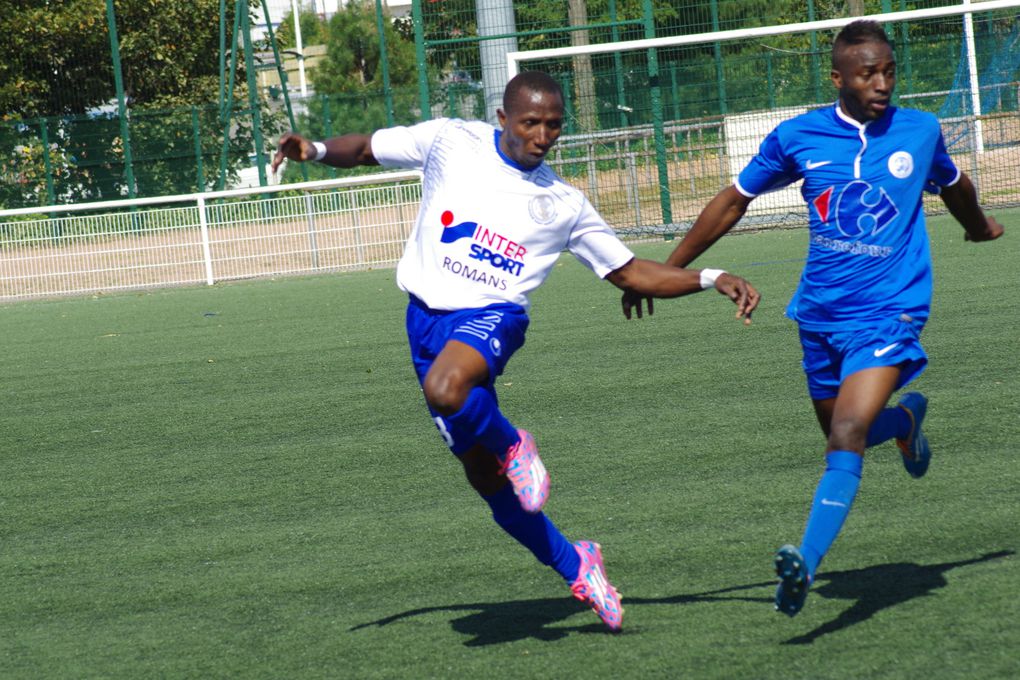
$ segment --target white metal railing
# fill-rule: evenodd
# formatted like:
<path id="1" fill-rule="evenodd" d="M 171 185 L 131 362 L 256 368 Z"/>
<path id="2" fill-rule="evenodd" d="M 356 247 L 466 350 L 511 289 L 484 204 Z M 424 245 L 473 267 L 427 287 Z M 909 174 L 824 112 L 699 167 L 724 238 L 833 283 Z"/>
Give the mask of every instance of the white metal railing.
<path id="1" fill-rule="evenodd" d="M 0 211 L 0 300 L 199 283 L 211 284 L 223 280 L 302 272 L 362 269 L 393 264 L 399 259 L 421 200 L 421 175 L 417 172 L 396 172 L 339 179 L 181 195 L 4 210 Z"/>

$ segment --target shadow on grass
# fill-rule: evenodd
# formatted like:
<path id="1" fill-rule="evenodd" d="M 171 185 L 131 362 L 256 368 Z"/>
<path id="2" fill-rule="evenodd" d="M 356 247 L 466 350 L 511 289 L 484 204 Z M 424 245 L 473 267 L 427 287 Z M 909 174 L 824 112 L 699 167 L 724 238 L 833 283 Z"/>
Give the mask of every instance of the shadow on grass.
<path id="1" fill-rule="evenodd" d="M 944 574 L 953 569 L 1014 555 L 1015 551 L 1004 550 L 983 555 L 973 559 L 930 565 L 920 565 L 912 563 L 896 563 L 838 572 L 821 572 L 819 580 L 809 593 L 809 602 L 812 595 L 830 598 L 855 600 L 854 604 L 833 620 L 818 627 L 807 633 L 787 640 L 784 644 L 810 644 L 820 637 L 867 620 L 880 611 L 918 597 L 923 597 L 948 584 Z"/>
<path id="2" fill-rule="evenodd" d="M 385 626 L 403 619 L 438 612 L 466 612 L 451 621 L 451 627 L 457 632 L 471 637 L 464 645 L 470 647 L 483 646 L 529 639 L 552 641 L 561 639 L 572 633 L 601 633 L 612 634 L 606 627 L 595 619 L 588 625 L 573 627 L 547 627 L 587 610 L 580 602 L 567 597 L 503 602 L 492 602 L 420 608 L 352 627 L 351 632 L 371 626 Z"/>
<path id="3" fill-rule="evenodd" d="M 867 620 L 879 611 L 928 594 L 948 584 L 944 574 L 952 569 L 1013 555 L 1014 551 L 1003 550 L 971 559 L 932 565 L 897 563 L 837 572 L 821 572 L 810 596 L 854 600 L 854 604 L 835 619 L 805 634 L 787 640 L 783 644 L 809 644 L 819 637 Z M 483 646 L 529 639 L 554 642 L 572 633 L 610 633 L 603 625 L 595 621 L 588 625 L 573 627 L 549 627 L 586 609 L 581 604 L 567 597 L 503 602 L 491 602 L 419 608 L 352 627 L 351 632 L 373 626 L 382 627 L 401 620 L 437 612 L 465 612 L 452 620 L 451 627 L 457 632 L 471 637 L 464 646 Z M 775 579 L 708 591 L 658 598 L 624 597 L 625 608 L 640 605 L 687 604 L 740 601 L 771 605 L 774 595 L 756 596 L 746 592 L 777 585 Z"/>

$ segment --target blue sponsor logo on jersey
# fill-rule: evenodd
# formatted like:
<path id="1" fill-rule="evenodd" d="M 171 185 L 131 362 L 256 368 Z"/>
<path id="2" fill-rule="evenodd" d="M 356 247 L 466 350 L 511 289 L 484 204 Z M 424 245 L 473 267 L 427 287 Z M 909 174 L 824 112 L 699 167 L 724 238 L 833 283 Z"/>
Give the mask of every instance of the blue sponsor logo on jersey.
<path id="1" fill-rule="evenodd" d="M 441 221 L 444 227 L 441 237 L 441 242 L 446 243 L 452 243 L 462 238 L 470 237 L 474 234 L 478 227 L 477 223 L 468 221 L 457 224 L 453 224 L 453 213 L 447 210 L 442 213 L 441 217 Z"/>
<path id="2" fill-rule="evenodd" d="M 855 180 L 845 185 L 840 191 L 833 207 L 834 186 L 828 187 L 811 201 L 822 223 L 828 223 L 831 216 L 835 218 L 835 226 L 844 237 L 853 238 L 878 234 L 891 224 L 900 214 L 893 200 L 883 188 L 874 186 L 861 180 Z"/>
<path id="3" fill-rule="evenodd" d="M 475 222 L 467 221 L 454 224 L 454 214 L 447 209 L 440 217 L 444 228 L 440 238 L 442 243 L 453 243 L 463 238 L 472 238 L 475 242 L 470 245 L 469 257 L 487 264 L 493 268 L 520 277 L 524 266 L 524 257 L 527 251 L 525 247 Z"/>

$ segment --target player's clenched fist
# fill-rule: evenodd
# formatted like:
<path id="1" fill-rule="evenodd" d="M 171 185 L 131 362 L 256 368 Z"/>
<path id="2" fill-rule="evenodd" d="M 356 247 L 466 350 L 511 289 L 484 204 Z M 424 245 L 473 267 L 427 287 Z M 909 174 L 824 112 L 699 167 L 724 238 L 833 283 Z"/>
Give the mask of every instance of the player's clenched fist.
<path id="1" fill-rule="evenodd" d="M 271 165 L 271 170 L 275 173 L 285 158 L 290 160 L 301 161 L 315 160 L 317 152 L 312 141 L 308 140 L 297 133 L 290 132 L 283 135 L 280 140 Z"/>

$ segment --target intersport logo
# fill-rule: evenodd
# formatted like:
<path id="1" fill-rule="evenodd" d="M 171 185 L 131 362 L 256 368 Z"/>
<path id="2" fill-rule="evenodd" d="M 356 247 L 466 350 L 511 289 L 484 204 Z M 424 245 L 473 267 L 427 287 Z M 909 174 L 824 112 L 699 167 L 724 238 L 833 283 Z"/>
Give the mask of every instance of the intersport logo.
<path id="1" fill-rule="evenodd" d="M 487 263 L 492 267 L 516 276 L 520 276 L 524 266 L 524 257 L 527 251 L 525 247 L 476 222 L 468 221 L 456 223 L 452 211 L 446 210 L 441 215 L 441 223 L 444 227 L 441 236 L 441 242 L 449 244 L 469 237 L 475 242 L 470 245 L 469 258 Z"/>

